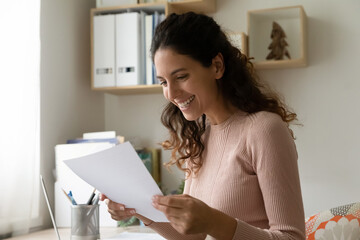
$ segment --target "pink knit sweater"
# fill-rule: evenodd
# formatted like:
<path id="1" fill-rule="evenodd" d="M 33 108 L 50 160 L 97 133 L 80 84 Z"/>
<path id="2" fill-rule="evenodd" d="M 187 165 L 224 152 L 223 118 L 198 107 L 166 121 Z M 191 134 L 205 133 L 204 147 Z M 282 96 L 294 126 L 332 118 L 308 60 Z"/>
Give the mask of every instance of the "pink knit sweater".
<path id="1" fill-rule="evenodd" d="M 297 154 L 294 142 L 286 125 L 277 114 L 266 112 L 261 112 L 249 114 L 239 111 L 224 122 L 218 125 L 209 125 L 204 135 L 205 149 L 203 153 L 204 164 L 196 176 L 190 176 L 185 182 L 185 193 L 201 200 L 211 207 L 219 210 L 237 219 L 237 227 L 233 239 L 249 240 L 266 239 L 305 239 L 304 215 L 297 162 Z M 192 239 L 204 239 L 205 235 L 181 235 L 167 223 L 155 223 L 148 225 L 167 239 L 181 240 Z M 212 239 L 209 235 L 206 239 Z"/>

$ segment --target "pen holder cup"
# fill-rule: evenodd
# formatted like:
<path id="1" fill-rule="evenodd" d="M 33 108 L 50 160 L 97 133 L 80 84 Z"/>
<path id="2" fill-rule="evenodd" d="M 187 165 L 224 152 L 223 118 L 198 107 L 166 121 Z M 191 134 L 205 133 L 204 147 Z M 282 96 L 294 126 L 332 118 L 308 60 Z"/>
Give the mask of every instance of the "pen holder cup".
<path id="1" fill-rule="evenodd" d="M 76 205 L 71 205 L 71 240 L 95 240 L 100 239 L 99 226 L 99 205 L 97 204 L 95 205 L 80 204 Z"/>

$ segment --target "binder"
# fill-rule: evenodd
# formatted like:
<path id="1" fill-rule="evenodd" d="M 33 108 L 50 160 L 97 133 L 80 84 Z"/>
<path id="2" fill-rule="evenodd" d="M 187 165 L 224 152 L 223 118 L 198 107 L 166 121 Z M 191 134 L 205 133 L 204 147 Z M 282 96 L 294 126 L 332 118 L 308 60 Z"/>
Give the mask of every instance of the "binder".
<path id="1" fill-rule="evenodd" d="M 155 11 L 153 15 L 153 35 L 155 34 L 155 30 L 158 24 L 165 19 L 165 14 Z M 159 84 L 159 80 L 157 78 L 156 70 L 154 64 L 152 64 L 152 83 L 155 84 Z"/>
<path id="2" fill-rule="evenodd" d="M 154 13 L 153 20 L 153 35 L 155 35 L 155 30 L 157 26 L 159 23 L 159 12 L 155 11 Z M 153 63 L 152 66 L 152 73 L 153 77 L 152 75 L 153 84 L 159 84 L 159 80 L 157 78 L 156 69 Z"/>
<path id="3" fill-rule="evenodd" d="M 115 77 L 115 31 L 114 33 L 115 25 L 115 15 L 101 15 L 99 16 L 94 16 L 93 23 L 93 34 L 94 66 L 93 71 L 94 81 L 93 85 L 95 88 L 108 87 L 112 87 L 116 86 Z"/>
<path id="4" fill-rule="evenodd" d="M 145 30 L 146 25 L 145 24 L 145 20 L 147 15 L 144 11 L 140 11 L 140 53 L 140 78 L 138 81 L 139 84 L 146 84 L 146 55 L 145 50 L 146 52 L 145 40 L 145 36 L 146 28 Z"/>
<path id="5" fill-rule="evenodd" d="M 141 65 L 140 60 L 141 56 L 140 45 L 141 40 L 140 35 L 140 14 L 136 12 L 131 12 L 127 13 L 115 14 L 115 27 L 116 41 L 115 45 L 116 51 L 116 86 L 129 86 L 141 84 Z"/>

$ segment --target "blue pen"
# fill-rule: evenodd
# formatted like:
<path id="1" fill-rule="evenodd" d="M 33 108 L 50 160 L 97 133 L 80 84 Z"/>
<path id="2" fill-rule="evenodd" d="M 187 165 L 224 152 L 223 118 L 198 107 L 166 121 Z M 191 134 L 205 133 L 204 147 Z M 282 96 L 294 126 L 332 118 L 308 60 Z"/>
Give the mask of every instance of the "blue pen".
<path id="1" fill-rule="evenodd" d="M 70 198 L 73 205 L 77 205 L 77 203 L 76 203 L 75 199 L 74 199 L 71 191 L 69 191 L 68 195 Z"/>

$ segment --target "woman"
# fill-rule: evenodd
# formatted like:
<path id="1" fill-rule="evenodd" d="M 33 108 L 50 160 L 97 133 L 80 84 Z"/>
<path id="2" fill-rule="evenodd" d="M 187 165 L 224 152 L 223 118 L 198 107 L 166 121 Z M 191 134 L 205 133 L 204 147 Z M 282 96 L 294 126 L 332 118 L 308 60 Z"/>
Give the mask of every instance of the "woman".
<path id="1" fill-rule="evenodd" d="M 162 144 L 164 148 L 172 150 L 172 157 L 169 165 L 175 164 L 186 172 L 184 195 L 168 196 L 153 196 L 153 206 L 167 216 L 169 223 L 158 223 L 137 214 L 134 209 L 128 209 L 123 205 L 106 199 L 110 213 L 115 220 L 120 220 L 134 215 L 167 239 L 203 239 L 207 236 L 214 239 L 305 239 L 304 215 L 297 163 L 297 155 L 292 132 L 289 128 L 289 123 L 296 119 L 296 114 L 288 111 L 279 98 L 257 82 L 252 66 L 247 57 L 231 44 L 216 22 L 208 16 L 192 13 L 180 15 L 172 14 L 156 28 L 151 51 L 156 69 L 158 79 L 163 88 L 163 94 L 169 102 L 162 114 L 162 122 L 169 130 L 170 138 Z"/>

